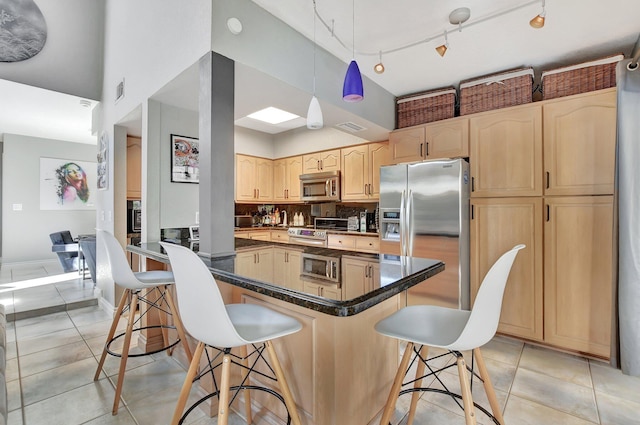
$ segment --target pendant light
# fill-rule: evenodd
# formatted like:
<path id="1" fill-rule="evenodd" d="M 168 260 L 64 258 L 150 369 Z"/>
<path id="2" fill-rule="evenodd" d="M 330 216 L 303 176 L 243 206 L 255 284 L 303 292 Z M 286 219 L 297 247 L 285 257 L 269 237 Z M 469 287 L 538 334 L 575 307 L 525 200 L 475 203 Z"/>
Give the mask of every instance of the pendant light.
<path id="1" fill-rule="evenodd" d="M 373 71 L 379 74 L 380 74 L 384 73 L 385 69 L 384 65 L 382 62 L 382 51 L 380 51 L 379 54 L 379 63 L 376 64 L 373 69 L 375 70 Z"/>
<path id="2" fill-rule="evenodd" d="M 353 29 L 352 60 L 349 65 L 345 77 L 343 87 L 343 100 L 347 102 L 360 102 L 364 97 L 362 77 L 359 68 L 355 59 L 355 0 L 352 0 L 352 9 L 353 13 L 352 17 L 353 21 Z"/>
<path id="3" fill-rule="evenodd" d="M 308 109 L 307 118 L 307 128 L 314 130 L 323 128 L 323 117 L 320 105 L 315 95 L 316 89 L 316 2 L 313 0 L 313 8 L 314 12 L 313 21 L 313 40 L 314 44 L 313 53 L 313 95 Z"/>

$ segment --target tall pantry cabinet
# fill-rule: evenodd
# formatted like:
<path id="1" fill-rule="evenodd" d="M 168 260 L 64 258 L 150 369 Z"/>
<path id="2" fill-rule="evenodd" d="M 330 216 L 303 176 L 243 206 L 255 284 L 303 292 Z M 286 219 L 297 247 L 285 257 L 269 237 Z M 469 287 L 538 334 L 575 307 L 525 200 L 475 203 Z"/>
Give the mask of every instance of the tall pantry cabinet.
<path id="1" fill-rule="evenodd" d="M 472 219 L 471 223 L 472 269 L 472 299 L 482 278 L 499 255 L 517 243 L 524 243 L 528 246 L 517 258 L 507 284 L 499 328 L 500 332 L 543 342 L 565 349 L 606 358 L 610 355 L 614 252 L 613 224 L 614 218 L 613 200 L 616 128 L 616 92 L 614 88 L 506 109 L 500 113 L 479 114 L 470 119 L 470 157 L 472 181 Z"/>

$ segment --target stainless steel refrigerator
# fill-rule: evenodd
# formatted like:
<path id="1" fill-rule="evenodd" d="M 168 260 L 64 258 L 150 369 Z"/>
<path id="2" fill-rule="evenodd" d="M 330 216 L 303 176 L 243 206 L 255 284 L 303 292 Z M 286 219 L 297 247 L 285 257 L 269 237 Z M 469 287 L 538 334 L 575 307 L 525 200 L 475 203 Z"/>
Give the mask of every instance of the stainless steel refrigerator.
<path id="1" fill-rule="evenodd" d="M 469 309 L 469 165 L 464 159 L 447 159 L 380 167 L 380 213 L 381 253 L 415 257 L 439 259 L 445 262 L 445 271 L 411 288 L 407 294 L 407 305 L 431 304 L 449 307 Z"/>

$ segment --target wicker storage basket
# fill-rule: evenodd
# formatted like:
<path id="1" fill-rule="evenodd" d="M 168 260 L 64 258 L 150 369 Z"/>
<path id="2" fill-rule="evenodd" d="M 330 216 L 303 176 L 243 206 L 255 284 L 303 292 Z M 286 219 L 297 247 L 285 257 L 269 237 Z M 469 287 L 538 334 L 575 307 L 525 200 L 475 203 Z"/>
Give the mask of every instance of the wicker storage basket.
<path id="1" fill-rule="evenodd" d="M 616 74 L 615 72 L 617 63 L 625 57 L 621 54 L 610 56 L 596 60 L 543 72 L 541 78 L 543 94 L 543 100 L 550 99 L 603 89 L 616 86 Z"/>
<path id="2" fill-rule="evenodd" d="M 460 115 L 465 115 L 532 102 L 533 68 L 520 69 L 512 70 L 463 81 L 460 84 Z"/>
<path id="3" fill-rule="evenodd" d="M 399 97 L 396 100 L 396 118 L 397 116 L 396 128 L 402 128 L 455 117 L 455 108 L 456 90 L 452 87 L 446 88 Z"/>

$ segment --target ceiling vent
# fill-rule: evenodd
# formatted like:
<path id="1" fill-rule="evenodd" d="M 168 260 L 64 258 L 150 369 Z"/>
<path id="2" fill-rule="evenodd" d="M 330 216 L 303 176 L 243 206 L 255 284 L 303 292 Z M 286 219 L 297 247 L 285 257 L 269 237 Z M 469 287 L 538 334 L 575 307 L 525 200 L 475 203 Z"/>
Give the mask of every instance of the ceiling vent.
<path id="1" fill-rule="evenodd" d="M 337 124 L 336 127 L 349 132 L 354 133 L 366 130 L 366 128 L 359 125 L 353 122 L 345 122 L 343 123 Z"/>

